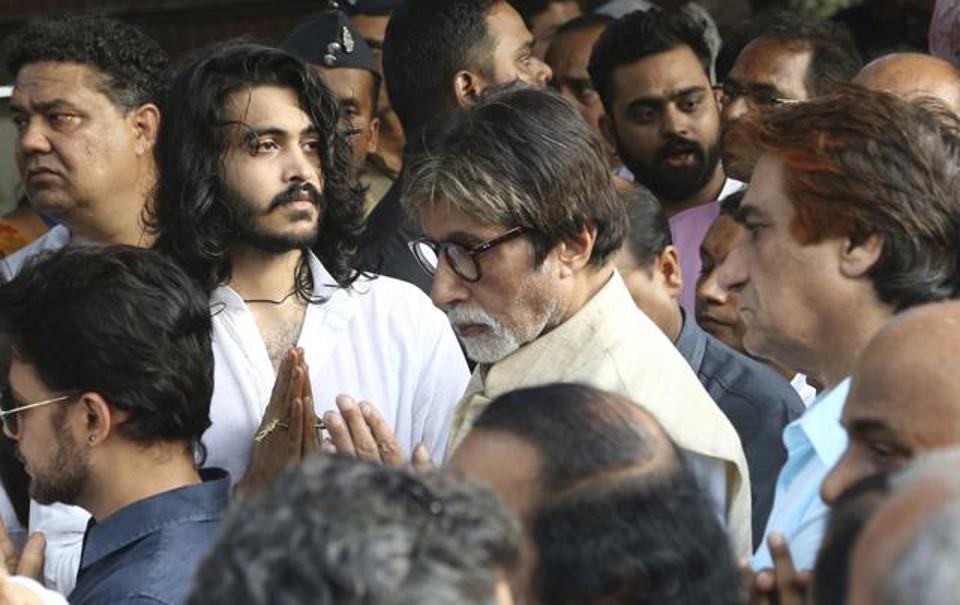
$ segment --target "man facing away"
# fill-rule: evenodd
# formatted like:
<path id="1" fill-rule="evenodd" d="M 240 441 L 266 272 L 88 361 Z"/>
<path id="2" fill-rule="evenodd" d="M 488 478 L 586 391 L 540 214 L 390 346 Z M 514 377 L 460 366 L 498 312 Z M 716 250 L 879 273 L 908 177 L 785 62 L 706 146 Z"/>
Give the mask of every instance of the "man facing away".
<path id="1" fill-rule="evenodd" d="M 80 506 L 93 516 L 85 532 L 76 587 L 70 595 L 71 604 L 133 603 L 182 604 L 197 562 L 213 538 L 228 500 L 230 483 L 222 469 L 197 469 L 204 452 L 199 438 L 210 425 L 209 409 L 214 377 L 210 317 L 206 297 L 174 263 L 155 252 L 123 246 L 119 247 L 70 247 L 30 260 L 13 280 L 0 287 L 0 327 L 13 341 L 13 357 L 0 414 L 5 435 L 13 440 L 30 477 L 30 497 L 43 504 L 58 502 Z"/>
<path id="2" fill-rule="evenodd" d="M 427 139 L 425 154 L 413 157 L 404 197 L 408 210 L 420 220 L 426 235 L 410 244 L 425 270 L 434 275 L 432 299 L 446 313 L 469 356 L 480 364 L 456 412 L 449 450 L 462 440 L 475 419 L 492 399 L 512 389 L 560 381 L 580 381 L 622 394 L 650 411 L 689 457 L 696 474 L 711 495 L 719 517 L 725 520 L 738 554 L 750 549 L 749 476 L 735 430 L 703 389 L 685 361 L 653 323 L 637 309 L 610 260 L 621 244 L 626 226 L 623 202 L 614 188 L 602 148 L 576 110 L 558 95 L 521 86 L 488 94 L 474 106 L 455 115 Z"/>
<path id="3" fill-rule="evenodd" d="M 361 277 L 352 266 L 363 215 L 362 194 L 349 176 L 349 147 L 338 127 L 341 116 L 334 97 L 305 62 L 283 51 L 262 46 L 234 43 L 217 46 L 188 60 L 172 80 L 157 149 L 160 179 L 152 224 L 158 234 L 157 247 L 172 256 L 210 297 L 216 376 L 211 415 L 213 426 L 204 436 L 211 462 L 228 469 L 241 488 L 255 489 L 272 480 L 283 467 L 300 460 L 318 447 L 319 412 L 334 409 L 338 393 L 347 393 L 376 403 L 408 454 L 421 442 L 438 456 L 444 449 L 454 404 L 466 386 L 466 364 L 448 324 L 420 291 L 395 279 Z M 341 402 L 341 410 L 349 423 L 359 419 L 360 409 L 351 401 Z"/>
<path id="4" fill-rule="evenodd" d="M 16 273 L 24 260 L 42 250 L 59 248 L 71 241 L 105 244 L 149 245 L 141 215 L 157 181 L 152 154 L 159 124 L 158 90 L 167 57 L 157 44 L 136 27 L 99 16 L 83 15 L 42 19 L 28 24 L 10 40 L 7 69 L 15 77 L 11 102 L 11 116 L 16 130 L 15 157 L 30 205 L 61 223 L 41 238 L 0 263 L 0 273 L 9 278 Z"/>
<path id="5" fill-rule="evenodd" d="M 822 536 L 827 509 L 819 495 L 821 483 L 848 443 L 839 421 L 855 361 L 869 341 L 896 312 L 918 304 L 956 296 L 960 214 L 960 143 L 955 136 L 956 124 L 943 124 L 943 117 L 889 95 L 847 86 L 841 92 L 740 121 L 731 144 L 744 146 L 739 157 L 758 158 L 738 215 L 749 233 L 729 254 L 718 272 L 719 286 L 737 293 L 739 311 L 745 325 L 744 346 L 754 354 L 797 369 L 824 386 L 824 394 L 783 432 L 789 457 L 778 479 L 768 532 L 786 536 L 797 569 L 810 569 Z M 763 544 L 753 559 L 754 569 L 772 566 L 769 549 Z"/>

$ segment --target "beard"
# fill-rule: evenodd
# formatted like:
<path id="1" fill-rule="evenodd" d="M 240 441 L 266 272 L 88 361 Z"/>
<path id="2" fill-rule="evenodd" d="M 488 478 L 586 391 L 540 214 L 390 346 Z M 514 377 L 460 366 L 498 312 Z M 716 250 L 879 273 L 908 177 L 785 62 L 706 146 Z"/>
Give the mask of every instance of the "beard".
<path id="1" fill-rule="evenodd" d="M 56 434 L 60 435 L 56 443 L 57 450 L 50 464 L 49 470 L 41 473 L 34 470 L 29 487 L 29 495 L 40 504 L 50 504 L 58 502 L 68 504 L 75 504 L 88 480 L 89 474 L 89 462 L 87 453 L 64 427 L 62 418 Z"/>
<path id="2" fill-rule="evenodd" d="M 525 342 L 521 335 L 503 324 L 481 308 L 473 308 L 463 305 L 451 306 L 447 311 L 448 319 L 455 330 L 469 358 L 480 363 L 495 363 L 521 347 Z M 482 334 L 475 336 L 467 336 L 460 334 L 456 329 L 456 325 L 473 324 L 484 326 L 485 330 Z"/>
<path id="3" fill-rule="evenodd" d="M 657 151 L 654 161 L 650 163 L 639 159 L 618 143 L 618 152 L 625 166 L 633 173 L 636 183 L 647 186 L 665 205 L 687 199 L 700 192 L 710 181 L 721 158 L 721 146 L 719 137 L 709 148 L 705 148 L 698 143 L 681 137 L 672 136 Z M 688 165 L 671 166 L 668 161 L 669 156 L 683 153 L 690 154 L 694 160 Z"/>
<path id="4" fill-rule="evenodd" d="M 231 193 L 231 201 L 236 211 L 236 219 L 235 236 L 237 240 L 252 247 L 271 253 L 280 254 L 294 250 L 309 248 L 316 243 L 319 230 L 319 219 L 308 232 L 288 232 L 267 230 L 259 224 L 258 219 L 277 211 L 296 200 L 301 195 L 306 194 L 320 213 L 322 213 L 322 195 L 311 183 L 296 183 L 273 198 L 265 211 L 259 210 L 259 206 L 251 202 L 241 194 Z M 304 213 L 291 214 L 291 224 L 308 219 L 310 214 Z"/>

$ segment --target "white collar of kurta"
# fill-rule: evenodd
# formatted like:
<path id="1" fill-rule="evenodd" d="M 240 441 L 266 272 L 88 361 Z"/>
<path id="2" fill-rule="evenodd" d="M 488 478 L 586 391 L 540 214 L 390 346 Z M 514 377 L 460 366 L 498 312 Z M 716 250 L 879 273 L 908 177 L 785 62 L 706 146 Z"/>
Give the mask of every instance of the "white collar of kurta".
<path id="1" fill-rule="evenodd" d="M 308 261 L 314 285 L 313 296 L 328 303 L 335 303 L 341 298 L 347 297 L 354 293 L 350 288 L 341 288 L 313 252 L 308 250 Z M 221 285 L 211 293 L 210 304 L 212 308 L 218 308 L 225 307 L 232 310 L 245 309 L 246 305 L 240 295 L 228 285 Z"/>

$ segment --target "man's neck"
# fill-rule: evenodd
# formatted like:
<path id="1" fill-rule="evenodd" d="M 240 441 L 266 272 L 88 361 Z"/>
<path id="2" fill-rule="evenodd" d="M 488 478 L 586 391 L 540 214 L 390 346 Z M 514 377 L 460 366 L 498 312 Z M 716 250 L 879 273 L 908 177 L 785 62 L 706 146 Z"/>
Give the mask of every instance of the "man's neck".
<path id="1" fill-rule="evenodd" d="M 665 333 L 672 343 L 676 343 L 680 337 L 685 321 L 694 321 L 693 317 L 686 317 L 678 302 L 670 315 L 669 321 L 664 324 L 661 328 Z"/>
<path id="2" fill-rule="evenodd" d="M 230 253 L 232 272 L 228 285 L 244 299 L 252 299 L 280 301 L 294 290 L 296 272 L 297 266 L 303 254 L 302 250 L 293 250 L 280 254 L 268 252 L 245 245 L 237 245 L 231 246 Z"/>
<path id="3" fill-rule="evenodd" d="M 72 238 L 102 245 L 126 245 L 140 247 L 149 247 L 155 238 L 147 232 L 143 220 L 144 208 L 148 198 L 145 192 L 132 193 L 128 195 L 117 196 L 112 200 L 106 201 L 93 207 L 84 207 L 59 218 L 69 228 Z"/>
<path id="4" fill-rule="evenodd" d="M 405 140 L 402 128 L 396 115 L 392 110 L 384 113 L 380 116 L 381 122 L 377 152 L 383 160 L 385 165 L 395 173 L 399 173 L 403 164 L 403 155 Z"/>
<path id="5" fill-rule="evenodd" d="M 589 266 L 580 271 L 576 278 L 578 282 L 574 289 L 569 304 L 563 309 L 561 319 L 552 325 L 554 327 L 563 324 L 588 303 L 610 280 L 614 271 L 613 265 L 609 263 L 600 267 Z"/>
<path id="6" fill-rule="evenodd" d="M 822 386 L 824 391 L 834 387 L 852 374 L 854 364 L 867 344 L 893 315 L 895 311 L 890 307 L 875 301 L 871 304 L 850 304 L 847 309 L 838 309 L 835 315 L 838 325 L 829 326 L 820 340 L 819 357 L 805 373 Z"/>
<path id="7" fill-rule="evenodd" d="M 96 462 L 92 466 L 101 468 L 99 473 L 94 469 L 84 498 L 75 503 L 90 512 L 94 519 L 99 522 L 116 512 L 139 501 L 179 488 L 201 483 L 201 478 L 191 455 L 183 443 L 162 443 L 145 446 L 134 443 L 125 442 L 100 453 Z"/>
<path id="8" fill-rule="evenodd" d="M 669 218 L 686 210 L 691 208 L 712 202 L 718 199 L 723 189 L 726 179 L 722 166 L 718 163 L 710 180 L 706 185 L 693 195 L 685 199 L 673 201 L 665 201 L 663 207 L 665 215 Z"/>

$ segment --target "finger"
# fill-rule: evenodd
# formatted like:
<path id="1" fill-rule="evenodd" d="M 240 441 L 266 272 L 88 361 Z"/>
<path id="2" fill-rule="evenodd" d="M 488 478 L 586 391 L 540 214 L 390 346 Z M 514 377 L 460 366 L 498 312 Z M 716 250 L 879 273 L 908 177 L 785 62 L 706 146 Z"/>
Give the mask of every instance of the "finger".
<path id="1" fill-rule="evenodd" d="M 754 581 L 754 572 L 747 558 L 741 558 L 738 563 L 737 569 L 739 580 L 741 601 L 748 602 L 753 591 Z"/>
<path id="2" fill-rule="evenodd" d="M 303 431 L 304 427 L 303 408 L 303 401 L 299 398 L 293 398 L 290 402 L 288 421 L 288 427 L 283 431 L 288 450 L 294 461 L 302 460 L 303 454 Z"/>
<path id="3" fill-rule="evenodd" d="M 2 565 L 7 572 L 15 571 L 19 557 L 19 552 L 9 537 L 4 521 L 0 517 L 0 557 L 2 557 Z"/>
<path id="4" fill-rule="evenodd" d="M 29 577 L 41 583 L 42 579 L 44 565 L 46 544 L 45 537 L 42 533 L 36 532 L 29 536 L 21 555 L 17 570 L 17 575 Z"/>
<path id="5" fill-rule="evenodd" d="M 364 401 L 359 404 L 360 411 L 374 438 L 379 455 L 384 464 L 398 466 L 406 463 L 407 457 L 398 442 L 392 428 L 374 406 L 368 402 Z"/>
<path id="6" fill-rule="evenodd" d="M 435 469 L 435 467 L 428 449 L 424 442 L 420 442 L 414 449 L 411 459 L 413 468 L 417 472 L 428 472 Z"/>
<path id="7" fill-rule="evenodd" d="M 296 358 L 296 354 L 294 349 L 290 349 L 284 355 L 280 364 L 271 394 L 270 400 L 265 415 L 265 420 L 269 412 L 282 404 L 288 397 L 287 392 L 290 386 L 290 379 L 291 371 Z M 269 419 L 276 415 L 274 413 Z"/>
<path id="8" fill-rule="evenodd" d="M 356 457 L 356 451 L 348 428 L 341 415 L 337 412 L 329 411 L 324 416 L 324 422 L 330 435 L 330 440 L 336 452 L 349 456 Z"/>
<path id="9" fill-rule="evenodd" d="M 314 409 L 314 405 L 311 397 L 304 397 L 302 407 L 303 411 L 302 446 L 303 456 L 306 457 L 318 451 L 320 446 L 319 427 L 319 420 L 316 415 Z"/>
<path id="10" fill-rule="evenodd" d="M 324 453 L 329 454 L 334 454 L 338 453 L 337 447 L 335 446 L 333 441 L 329 438 L 324 438 L 321 443 L 321 448 Z"/>
<path id="11" fill-rule="evenodd" d="M 781 605 L 792 605 L 799 602 L 794 584 L 796 573 L 786 539 L 780 534 L 773 533 L 768 538 L 768 544 L 774 563 L 776 588 L 780 598 Z"/>
<path id="12" fill-rule="evenodd" d="M 340 395 L 335 399 L 341 415 L 349 430 L 356 457 L 361 460 L 376 463 L 382 463 L 378 444 L 357 403 L 352 397 L 345 395 Z"/>

